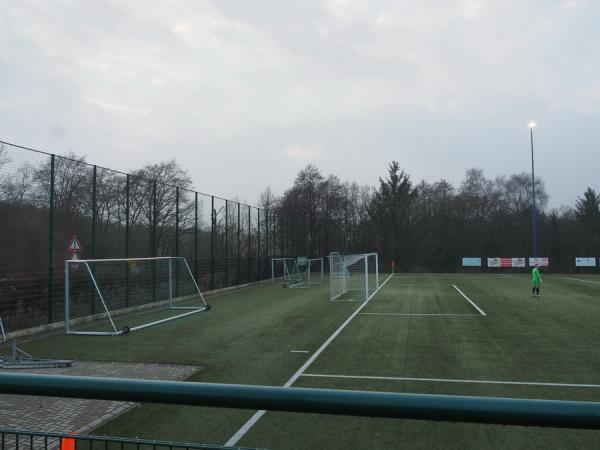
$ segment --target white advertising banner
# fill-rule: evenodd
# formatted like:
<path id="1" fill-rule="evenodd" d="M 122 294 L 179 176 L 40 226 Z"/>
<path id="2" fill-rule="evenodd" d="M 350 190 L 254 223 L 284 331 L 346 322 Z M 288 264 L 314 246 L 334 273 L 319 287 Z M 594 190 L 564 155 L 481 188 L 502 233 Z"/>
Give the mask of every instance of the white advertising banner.
<path id="1" fill-rule="evenodd" d="M 487 261 L 487 267 L 496 268 L 502 267 L 501 266 L 501 258 L 488 258 Z"/>
<path id="2" fill-rule="evenodd" d="M 497 258 L 487 258 L 487 267 L 494 268 L 522 268 L 526 267 L 526 258 L 501 258 L 495 257 Z"/>
<path id="3" fill-rule="evenodd" d="M 596 258 L 594 257 L 576 257 L 575 259 L 577 268 L 578 267 L 596 267 Z"/>
<path id="4" fill-rule="evenodd" d="M 549 267 L 549 258 L 545 257 L 530 257 L 529 260 L 529 266 L 532 267 L 536 265 L 540 267 Z"/>
<path id="5" fill-rule="evenodd" d="M 522 268 L 526 267 L 526 258 L 512 258 L 512 267 L 515 267 Z"/>

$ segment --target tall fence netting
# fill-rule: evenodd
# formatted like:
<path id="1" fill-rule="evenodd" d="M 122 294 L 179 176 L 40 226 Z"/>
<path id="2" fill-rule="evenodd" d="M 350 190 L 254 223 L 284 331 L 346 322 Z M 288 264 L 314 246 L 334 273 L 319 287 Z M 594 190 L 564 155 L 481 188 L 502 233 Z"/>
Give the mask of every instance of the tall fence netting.
<path id="1" fill-rule="evenodd" d="M 226 200 L 170 184 L 161 179 L 147 179 L 137 173 L 128 174 L 87 164 L 82 158 L 57 156 L 7 143 L 0 142 L 0 272 L 0 317 L 9 331 L 60 321 L 64 319 L 64 260 L 71 258 L 67 248 L 73 236 L 77 237 L 82 246 L 79 258 L 133 258 L 165 256 L 184 256 L 201 290 L 209 291 L 270 278 L 270 257 L 283 255 L 282 242 L 289 244 L 289 237 L 281 235 L 277 214 L 235 201 Z M 86 308 L 94 303 L 88 290 L 79 294 L 88 301 Z"/>

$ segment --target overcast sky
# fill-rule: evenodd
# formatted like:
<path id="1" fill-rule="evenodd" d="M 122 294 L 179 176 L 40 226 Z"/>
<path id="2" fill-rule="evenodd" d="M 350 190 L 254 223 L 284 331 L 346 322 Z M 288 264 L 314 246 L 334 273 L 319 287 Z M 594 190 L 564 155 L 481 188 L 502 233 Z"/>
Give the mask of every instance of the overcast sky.
<path id="1" fill-rule="evenodd" d="M 86 156 L 89 162 L 126 171 L 174 157 L 192 175 L 196 190 L 255 203 L 267 184 L 279 195 L 291 184 L 297 171 L 310 162 L 344 180 L 373 185 L 385 174 L 389 160 L 396 159 L 415 181 L 446 179 L 458 185 L 469 167 L 479 167 L 490 177 L 531 170 L 528 121 L 535 120 L 536 173 L 546 181 L 551 206 L 571 205 L 588 185 L 600 191 L 600 2 L 596 0 L 484 1 L 283 0 L 147 1 L 0 1 L 0 139 L 61 154 L 71 151 Z"/>

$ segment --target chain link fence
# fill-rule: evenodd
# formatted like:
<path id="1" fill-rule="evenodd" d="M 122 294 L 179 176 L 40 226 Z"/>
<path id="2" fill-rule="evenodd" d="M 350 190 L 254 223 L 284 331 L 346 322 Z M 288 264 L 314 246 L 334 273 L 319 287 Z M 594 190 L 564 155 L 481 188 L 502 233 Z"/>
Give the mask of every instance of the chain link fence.
<path id="1" fill-rule="evenodd" d="M 292 247 L 284 223 L 275 212 L 170 185 L 158 179 L 152 180 L 89 164 L 81 160 L 59 156 L 0 141 L 0 304 L 0 317 L 9 331 L 60 321 L 64 318 L 64 260 L 70 258 L 67 248 L 72 237 L 76 235 L 82 247 L 79 258 L 123 258 L 165 256 L 183 256 L 187 259 L 197 283 L 204 292 L 270 278 L 270 258 L 284 256 Z"/>

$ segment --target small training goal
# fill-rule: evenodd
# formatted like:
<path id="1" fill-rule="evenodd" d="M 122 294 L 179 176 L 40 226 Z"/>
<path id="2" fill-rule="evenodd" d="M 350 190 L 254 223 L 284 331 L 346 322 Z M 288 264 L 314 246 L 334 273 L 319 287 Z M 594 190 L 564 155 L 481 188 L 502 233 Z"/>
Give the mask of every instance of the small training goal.
<path id="1" fill-rule="evenodd" d="M 333 251 L 330 255 L 330 301 L 365 301 L 370 299 L 379 286 L 379 276 L 378 257 L 376 253 L 372 253 L 345 255 Z"/>
<path id="2" fill-rule="evenodd" d="M 67 334 L 92 335 L 120 335 L 206 311 L 210 309 L 184 257 L 153 257 L 144 258 L 65 260 L 65 330 Z"/>
<path id="3" fill-rule="evenodd" d="M 274 282 L 279 279 L 283 279 L 285 287 L 292 288 L 309 288 L 311 283 L 317 283 L 322 281 L 323 277 L 323 266 L 322 259 L 309 259 L 305 257 L 299 257 L 295 258 L 271 258 L 272 281 Z M 320 260 L 321 262 L 320 266 L 317 265 Z M 311 274 L 311 271 L 319 271 Z"/>
<path id="4" fill-rule="evenodd" d="M 308 284 L 318 284 L 324 281 L 324 258 L 309 258 L 308 261 Z"/>
<path id="5" fill-rule="evenodd" d="M 298 267 L 295 258 L 272 258 L 271 262 L 272 282 L 274 282 L 278 279 L 282 279 L 287 283 L 298 271 Z"/>

